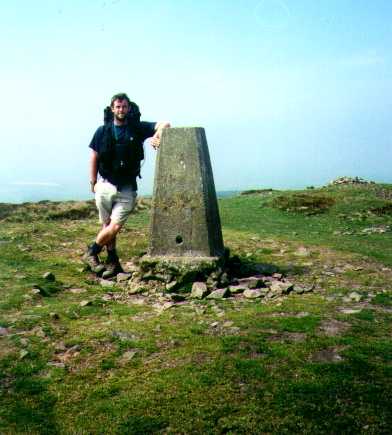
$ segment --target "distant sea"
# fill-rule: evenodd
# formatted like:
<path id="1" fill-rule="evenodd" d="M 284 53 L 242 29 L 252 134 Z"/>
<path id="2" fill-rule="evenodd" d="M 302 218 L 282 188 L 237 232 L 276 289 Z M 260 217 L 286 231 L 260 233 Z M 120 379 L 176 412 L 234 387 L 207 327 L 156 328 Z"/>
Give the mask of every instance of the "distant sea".
<path id="1" fill-rule="evenodd" d="M 64 187 L 63 185 L 38 183 L 34 184 L 12 184 L 0 187 L 0 203 L 13 203 L 36 202 L 44 200 L 58 201 L 77 200 L 86 200 L 94 198 L 86 189 L 82 189 L 72 186 Z M 220 198 L 231 197 L 239 194 L 239 191 L 218 191 L 216 195 Z M 151 196 L 151 193 L 141 191 L 140 196 Z"/>

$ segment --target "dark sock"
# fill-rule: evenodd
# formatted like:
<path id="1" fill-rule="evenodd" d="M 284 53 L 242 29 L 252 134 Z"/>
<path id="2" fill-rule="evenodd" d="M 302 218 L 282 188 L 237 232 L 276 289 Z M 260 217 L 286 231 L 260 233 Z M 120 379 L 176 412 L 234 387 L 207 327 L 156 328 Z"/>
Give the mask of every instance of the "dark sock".
<path id="1" fill-rule="evenodd" d="M 89 252 L 93 255 L 97 255 L 101 252 L 102 248 L 103 247 L 94 242 L 89 248 Z"/>
<path id="2" fill-rule="evenodd" d="M 117 254 L 116 249 L 113 249 L 109 250 L 108 248 L 107 252 L 108 256 L 108 261 L 113 262 L 117 262 L 119 259 Z"/>

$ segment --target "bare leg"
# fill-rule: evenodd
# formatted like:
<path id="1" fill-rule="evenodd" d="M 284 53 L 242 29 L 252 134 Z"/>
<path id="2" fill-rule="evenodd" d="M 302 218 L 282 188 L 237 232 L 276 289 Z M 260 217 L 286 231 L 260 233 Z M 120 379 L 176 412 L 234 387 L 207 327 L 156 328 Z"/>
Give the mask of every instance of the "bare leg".
<path id="1" fill-rule="evenodd" d="M 114 238 L 107 243 L 106 244 L 107 250 L 115 250 L 116 246 L 116 236 L 115 234 Z M 104 224 L 103 223 L 102 229 L 104 229 L 110 225 L 110 221 L 108 223 Z"/>
<path id="2" fill-rule="evenodd" d="M 110 222 L 107 226 L 104 226 L 98 234 L 96 239 L 96 243 L 101 246 L 107 245 L 110 246 L 110 244 L 115 243 L 116 236 L 123 226 L 118 224 Z"/>

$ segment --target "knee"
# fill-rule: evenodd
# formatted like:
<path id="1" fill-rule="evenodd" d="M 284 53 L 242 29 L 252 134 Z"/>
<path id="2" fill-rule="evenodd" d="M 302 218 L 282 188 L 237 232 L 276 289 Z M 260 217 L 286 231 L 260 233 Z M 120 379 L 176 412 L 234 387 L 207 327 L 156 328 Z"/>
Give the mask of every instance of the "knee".
<path id="1" fill-rule="evenodd" d="M 107 228 L 113 236 L 117 235 L 121 229 L 122 227 L 122 225 L 115 223 L 111 222 L 107 227 Z"/>

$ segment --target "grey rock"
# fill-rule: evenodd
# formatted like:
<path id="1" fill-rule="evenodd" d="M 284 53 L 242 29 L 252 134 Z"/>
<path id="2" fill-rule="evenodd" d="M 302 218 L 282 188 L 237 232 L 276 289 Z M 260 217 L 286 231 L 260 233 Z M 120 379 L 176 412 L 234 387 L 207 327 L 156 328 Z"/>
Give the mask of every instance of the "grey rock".
<path id="1" fill-rule="evenodd" d="M 125 264 L 124 268 L 126 272 L 135 272 L 139 270 L 138 266 L 131 261 L 130 261 L 126 263 Z"/>
<path id="2" fill-rule="evenodd" d="M 138 340 L 138 337 L 134 334 L 124 331 L 113 331 L 112 334 L 113 337 L 117 338 L 121 341 L 123 342 L 126 341 L 133 341 Z"/>
<path id="3" fill-rule="evenodd" d="M 238 280 L 239 285 L 242 285 L 246 287 L 247 288 L 253 289 L 263 287 L 265 287 L 264 281 L 262 278 L 255 276 L 251 276 L 253 277 L 242 278 Z"/>
<path id="4" fill-rule="evenodd" d="M 46 363 L 50 366 L 58 368 L 64 368 L 66 367 L 65 363 L 61 362 L 53 361 L 49 361 L 51 362 Z"/>
<path id="5" fill-rule="evenodd" d="M 115 286 L 115 282 L 113 281 L 102 279 L 101 278 L 99 282 L 101 286 L 106 288 L 110 288 Z"/>
<path id="6" fill-rule="evenodd" d="M 151 281 L 149 280 L 155 281 L 166 282 L 165 275 L 157 273 L 155 274 L 151 273 L 147 273 L 142 276 L 142 280 L 145 281 Z"/>
<path id="7" fill-rule="evenodd" d="M 239 294 L 244 292 L 247 288 L 245 285 L 237 284 L 239 285 L 230 285 L 229 288 L 231 294 Z"/>
<path id="8" fill-rule="evenodd" d="M 280 294 L 288 294 L 293 288 L 293 284 L 290 282 L 275 281 L 271 283 L 270 289 L 271 293 L 273 293 L 277 295 Z"/>
<path id="9" fill-rule="evenodd" d="M 165 287 L 168 292 L 177 290 L 180 286 L 180 285 L 175 279 L 174 281 L 167 283 Z"/>
<path id="10" fill-rule="evenodd" d="M 171 301 L 169 301 L 162 304 L 154 304 L 154 307 L 158 313 L 159 314 L 160 314 L 176 305 L 175 304 L 175 303 Z"/>
<path id="11" fill-rule="evenodd" d="M 129 361 L 135 357 L 138 351 L 136 350 L 130 350 L 125 352 L 124 352 L 121 357 L 121 363 L 125 363 Z"/>
<path id="12" fill-rule="evenodd" d="M 194 282 L 192 286 L 191 297 L 194 298 L 201 299 L 207 296 L 209 292 L 207 288 L 207 287 L 206 283 L 202 282 Z"/>
<path id="13" fill-rule="evenodd" d="M 48 281 L 52 281 L 51 282 L 55 281 L 55 275 L 51 272 L 47 272 L 43 274 L 43 278 Z"/>
<path id="14" fill-rule="evenodd" d="M 121 273 L 117 274 L 117 282 L 123 282 L 128 281 L 131 277 L 132 275 L 129 273 Z"/>
<path id="15" fill-rule="evenodd" d="M 224 288 L 222 289 L 218 289 L 211 292 L 207 297 L 207 299 L 221 299 L 229 297 L 230 295 L 231 294 L 229 289 L 228 288 Z"/>
<path id="16" fill-rule="evenodd" d="M 264 297 L 266 294 L 266 292 L 263 292 L 258 289 L 246 289 L 243 293 L 244 297 L 248 299 L 254 299 Z"/>
<path id="17" fill-rule="evenodd" d="M 9 334 L 9 330 L 8 329 L 4 327 L 0 327 L 0 336 L 5 336 Z"/>
<path id="18" fill-rule="evenodd" d="M 19 358 L 22 359 L 26 357 L 29 353 L 27 350 L 22 349 L 19 354 Z"/>
<path id="19" fill-rule="evenodd" d="M 132 295 L 142 293 L 148 290 L 147 289 L 147 288 L 139 283 L 137 282 L 130 282 L 128 285 L 127 290 L 129 295 Z"/>
<path id="20" fill-rule="evenodd" d="M 363 310 L 359 309 L 342 308 L 340 308 L 339 311 L 344 314 L 356 314 L 361 312 Z"/>
<path id="21" fill-rule="evenodd" d="M 293 288 L 293 292 L 297 294 L 300 294 L 312 292 L 314 288 L 314 286 L 306 286 L 295 284 Z"/>
<path id="22" fill-rule="evenodd" d="M 92 301 L 86 300 L 82 300 L 84 301 L 81 301 L 79 305 L 82 307 L 83 307 L 87 306 L 92 305 Z"/>
<path id="23" fill-rule="evenodd" d="M 87 290 L 83 288 L 70 288 L 69 291 L 74 294 L 76 294 L 85 293 Z"/>
<path id="24" fill-rule="evenodd" d="M 294 253 L 294 255 L 302 257 L 305 257 L 310 256 L 311 253 L 310 250 L 304 247 L 299 247 Z"/>
<path id="25" fill-rule="evenodd" d="M 362 296 L 358 293 L 354 291 L 355 292 L 352 292 L 348 295 L 349 299 L 353 301 L 358 302 L 361 300 Z"/>

